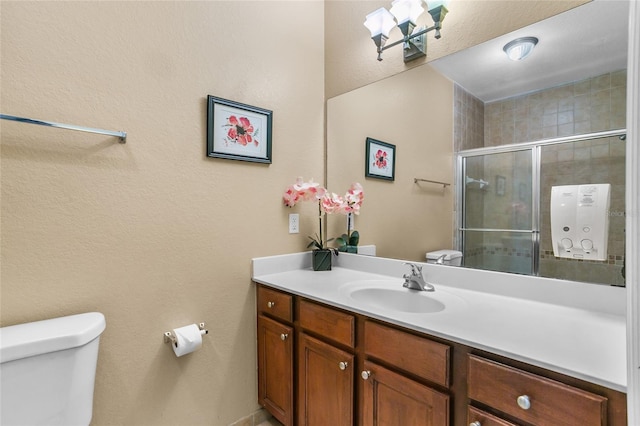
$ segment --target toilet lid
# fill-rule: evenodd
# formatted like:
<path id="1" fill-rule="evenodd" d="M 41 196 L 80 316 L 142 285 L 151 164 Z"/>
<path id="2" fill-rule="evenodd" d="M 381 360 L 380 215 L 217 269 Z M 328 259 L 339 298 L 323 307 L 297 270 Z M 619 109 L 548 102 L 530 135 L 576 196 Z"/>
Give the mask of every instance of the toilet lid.
<path id="1" fill-rule="evenodd" d="M 0 328 L 0 364 L 14 360 L 72 348 L 84 345 L 99 337 L 106 327 L 106 322 L 103 314 L 96 312 L 92 312 L 9 326 Z"/>

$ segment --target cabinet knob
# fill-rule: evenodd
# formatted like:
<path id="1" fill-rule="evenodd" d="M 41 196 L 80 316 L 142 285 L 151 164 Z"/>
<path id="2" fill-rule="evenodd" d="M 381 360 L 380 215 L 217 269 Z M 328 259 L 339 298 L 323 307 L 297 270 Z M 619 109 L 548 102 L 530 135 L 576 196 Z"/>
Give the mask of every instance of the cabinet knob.
<path id="1" fill-rule="evenodd" d="M 531 406 L 530 397 L 526 395 L 522 395 L 517 398 L 517 403 L 519 407 L 525 410 L 528 410 Z"/>
<path id="2" fill-rule="evenodd" d="M 348 366 L 348 362 L 340 362 L 339 365 L 340 370 L 345 370 Z"/>
<path id="3" fill-rule="evenodd" d="M 275 306 L 275 302 L 269 301 L 267 303 L 267 307 L 269 308 L 273 308 Z"/>
<path id="4" fill-rule="evenodd" d="M 363 380 L 368 380 L 370 378 L 371 374 L 371 372 L 367 370 L 363 370 L 361 373 L 361 376 Z"/>
<path id="5" fill-rule="evenodd" d="M 469 426 L 482 426 L 480 421 L 475 421 L 471 423 L 470 422 Z"/>
<path id="6" fill-rule="evenodd" d="M 281 340 L 284 341 L 288 338 L 288 334 L 284 333 L 283 332 L 280 336 Z"/>

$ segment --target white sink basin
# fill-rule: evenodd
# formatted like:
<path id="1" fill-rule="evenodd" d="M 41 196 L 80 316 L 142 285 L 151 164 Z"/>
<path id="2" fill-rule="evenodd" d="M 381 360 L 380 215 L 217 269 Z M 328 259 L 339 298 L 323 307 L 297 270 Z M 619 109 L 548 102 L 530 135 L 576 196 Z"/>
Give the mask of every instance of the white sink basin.
<path id="1" fill-rule="evenodd" d="M 386 280 L 369 280 L 353 281 L 340 286 L 340 293 L 352 300 L 355 305 L 365 305 L 370 308 L 413 314 L 431 314 L 441 312 L 454 307 L 460 307 L 463 303 L 462 299 L 448 292 L 438 289 L 437 284 L 434 292 L 411 290 L 403 287 L 403 279 L 390 279 Z"/>
<path id="2" fill-rule="evenodd" d="M 403 288 L 399 289 L 373 288 L 366 288 L 353 291 L 350 295 L 352 299 L 374 306 L 385 309 L 389 309 L 403 312 L 422 313 L 432 313 L 439 312 L 445 309 L 445 305 L 439 301 L 427 296 L 427 293 L 414 290 L 408 290 Z"/>

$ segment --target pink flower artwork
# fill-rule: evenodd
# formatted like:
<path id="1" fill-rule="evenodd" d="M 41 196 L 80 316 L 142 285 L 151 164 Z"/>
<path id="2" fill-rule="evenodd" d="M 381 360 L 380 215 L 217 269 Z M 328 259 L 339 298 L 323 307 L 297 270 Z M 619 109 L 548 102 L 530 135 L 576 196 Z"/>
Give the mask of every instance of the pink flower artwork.
<path id="1" fill-rule="evenodd" d="M 258 133 L 247 117 L 242 117 L 237 118 L 234 114 L 228 117 L 227 122 L 224 126 L 229 128 L 227 132 L 226 143 L 236 143 L 242 146 L 247 146 L 248 144 L 259 145 L 259 141 L 256 137 Z"/>
<path id="2" fill-rule="evenodd" d="M 375 155 L 375 166 L 378 168 L 382 169 L 386 169 L 387 167 L 387 152 L 380 149 L 379 149 Z"/>

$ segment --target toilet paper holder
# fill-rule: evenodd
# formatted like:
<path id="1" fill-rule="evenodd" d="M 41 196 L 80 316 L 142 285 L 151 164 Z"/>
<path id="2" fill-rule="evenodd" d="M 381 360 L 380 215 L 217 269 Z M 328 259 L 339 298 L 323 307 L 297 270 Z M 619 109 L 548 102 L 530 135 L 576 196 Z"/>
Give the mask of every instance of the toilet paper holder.
<path id="1" fill-rule="evenodd" d="M 172 345 L 177 345 L 177 339 L 173 332 L 172 331 L 168 331 L 164 333 L 164 343 L 172 343 Z M 205 323 L 203 322 L 198 324 L 199 329 L 204 331 L 204 334 L 208 334 L 208 330 L 205 327 Z"/>

